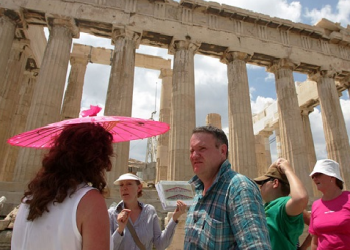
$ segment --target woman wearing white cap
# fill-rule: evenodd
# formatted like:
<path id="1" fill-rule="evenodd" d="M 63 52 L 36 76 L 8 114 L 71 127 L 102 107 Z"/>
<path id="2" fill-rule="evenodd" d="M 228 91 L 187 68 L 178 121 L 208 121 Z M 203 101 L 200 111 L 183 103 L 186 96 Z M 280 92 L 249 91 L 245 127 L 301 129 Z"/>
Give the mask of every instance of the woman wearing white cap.
<path id="1" fill-rule="evenodd" d="M 317 162 L 311 174 L 310 175 L 317 187 L 317 188 L 323 195 L 321 199 L 317 200 L 313 203 L 312 208 L 309 228 L 309 232 L 313 235 L 311 247 L 312 250 L 326 250 L 324 249 L 341 250 L 350 249 L 350 191 L 343 191 L 343 180 L 340 175 L 339 164 L 333 160 L 327 159 L 317 161 Z"/>
<path id="2" fill-rule="evenodd" d="M 177 201 L 177 208 L 174 213 L 172 218 L 165 229 L 161 231 L 156 210 L 152 205 L 139 202 L 138 198 L 142 196 L 142 187 L 141 180 L 138 176 L 128 173 L 121 176 L 113 183 L 120 186 L 120 194 L 122 201 L 115 207 L 109 209 L 110 225 L 112 235 L 114 244 L 114 250 L 119 250 L 144 249 L 148 250 L 153 249 L 153 245 L 158 249 L 164 249 L 168 247 L 172 240 L 179 217 L 186 212 L 186 206 L 182 201 Z"/>

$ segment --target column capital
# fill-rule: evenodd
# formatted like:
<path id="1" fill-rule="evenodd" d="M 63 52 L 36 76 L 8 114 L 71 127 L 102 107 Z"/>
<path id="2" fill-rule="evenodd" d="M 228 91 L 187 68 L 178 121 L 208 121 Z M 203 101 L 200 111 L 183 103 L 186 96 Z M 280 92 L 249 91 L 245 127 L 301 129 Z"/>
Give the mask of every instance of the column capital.
<path id="1" fill-rule="evenodd" d="M 183 50 L 189 50 L 193 52 L 193 53 L 197 53 L 196 52 L 200 46 L 200 43 L 196 43 L 191 41 L 192 40 L 174 40 L 169 46 L 169 54 L 175 54 L 176 51 Z"/>
<path id="2" fill-rule="evenodd" d="M 112 32 L 112 44 L 114 44 L 117 38 L 118 39 L 120 37 L 130 40 L 135 41 L 136 43 L 136 48 L 138 47 L 141 41 L 141 33 L 128 29 L 124 27 L 120 27 L 114 26 Z"/>
<path id="3" fill-rule="evenodd" d="M 350 87 L 350 74 L 346 76 L 342 79 L 340 81 L 339 79 L 339 84 L 340 84 L 346 88 L 349 89 Z"/>
<path id="4" fill-rule="evenodd" d="M 317 82 L 321 79 L 319 78 L 330 78 L 334 79 L 336 77 L 337 73 L 337 71 L 332 69 L 326 70 L 322 70 L 322 69 L 318 71 L 317 71 L 313 74 L 311 74 L 307 77 L 310 79 Z"/>
<path id="5" fill-rule="evenodd" d="M 287 58 L 284 58 L 279 60 L 273 61 L 273 62 L 266 70 L 271 73 L 275 73 L 280 69 L 287 69 L 294 70 L 297 64 L 291 60 Z"/>
<path id="6" fill-rule="evenodd" d="M 0 18 L 4 16 L 8 18 L 8 20 L 12 21 L 13 22 L 17 25 L 21 23 L 22 23 L 23 18 L 22 17 L 21 19 L 22 15 L 20 11 L 15 11 L 13 10 L 0 8 Z M 24 24 L 23 26 L 25 26 Z"/>
<path id="7" fill-rule="evenodd" d="M 160 69 L 160 72 L 159 79 L 162 79 L 166 77 L 172 77 L 173 75 L 173 70 L 171 69 L 164 68 Z"/>
<path id="8" fill-rule="evenodd" d="M 248 62 L 251 56 L 248 53 L 236 51 L 228 51 L 227 53 L 226 51 L 220 61 L 223 63 L 227 64 L 234 61 L 235 60 L 240 60 L 246 62 Z"/>
<path id="9" fill-rule="evenodd" d="M 301 109 L 301 115 L 306 116 L 308 116 L 312 111 L 313 113 L 314 109 L 313 107 L 306 107 L 308 108 L 304 107 L 302 108 Z"/>
<path id="10" fill-rule="evenodd" d="M 62 17 L 49 14 L 46 14 L 46 19 L 48 26 L 48 27 L 51 32 L 52 27 L 57 26 L 62 26 L 68 28 L 71 32 L 73 38 L 79 38 L 80 34 L 80 32 L 79 28 L 76 24 L 75 19 L 68 17 Z"/>
<path id="11" fill-rule="evenodd" d="M 88 56 L 80 55 L 79 56 L 75 55 L 71 55 L 70 60 L 70 64 L 72 65 L 74 64 L 87 65 L 89 61 Z"/>
<path id="12" fill-rule="evenodd" d="M 258 135 L 262 136 L 266 138 L 267 138 L 273 134 L 273 132 L 272 131 L 262 130 L 263 131 L 259 131 Z"/>

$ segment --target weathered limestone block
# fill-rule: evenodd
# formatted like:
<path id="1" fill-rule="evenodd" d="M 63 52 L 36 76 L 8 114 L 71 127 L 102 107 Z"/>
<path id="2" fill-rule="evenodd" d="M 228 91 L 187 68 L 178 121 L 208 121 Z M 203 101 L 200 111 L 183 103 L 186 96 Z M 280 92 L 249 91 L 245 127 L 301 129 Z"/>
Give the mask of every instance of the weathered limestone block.
<path id="1" fill-rule="evenodd" d="M 221 118 L 222 117 L 218 114 L 214 113 L 209 113 L 208 115 L 207 113 L 206 120 L 206 124 L 207 126 L 211 126 L 218 127 L 216 128 L 222 129 Z"/>

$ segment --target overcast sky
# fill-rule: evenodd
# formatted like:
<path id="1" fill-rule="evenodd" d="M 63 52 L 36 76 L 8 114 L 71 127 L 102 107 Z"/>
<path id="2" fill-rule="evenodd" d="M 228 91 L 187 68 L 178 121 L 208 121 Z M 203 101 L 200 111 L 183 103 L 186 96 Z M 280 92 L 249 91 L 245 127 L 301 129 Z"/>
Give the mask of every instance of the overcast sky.
<path id="1" fill-rule="evenodd" d="M 278 17 L 312 25 L 322 18 L 326 18 L 334 22 L 338 22 L 345 28 L 350 22 L 350 0 L 303 0 L 299 1 L 275 0 L 226 0 L 217 2 L 227 4 L 269 15 L 273 17 Z M 227 79 L 226 65 L 221 63 L 216 59 L 207 56 L 195 55 L 196 121 L 197 126 L 204 125 L 207 113 L 219 113 L 222 118 L 223 129 L 228 133 Z M 153 111 L 157 112 L 154 118 L 158 121 L 160 97 L 161 82 L 158 78 L 159 71 L 135 68 L 134 91 L 132 117 L 150 118 Z M 264 68 L 247 64 L 250 89 L 252 112 L 257 114 L 268 104 L 276 100 L 276 96 L 274 75 L 266 72 Z M 86 73 L 82 104 L 82 109 L 88 108 L 90 104 L 97 105 L 104 107 L 110 71 L 110 66 L 94 64 L 89 64 Z M 321 115 L 319 109 L 315 109 L 310 115 L 311 126 L 315 143 L 316 154 L 318 159 L 327 157 L 326 148 L 323 131 Z M 114 49 L 109 39 L 104 39 L 81 33 L 80 38 L 72 42 L 99 47 Z M 131 142 L 130 157 L 144 162 L 146 155 L 146 139 Z M 347 126 L 348 135 L 350 133 L 350 104 L 348 92 L 344 91 L 340 101 Z M 141 46 L 136 52 L 153 55 L 160 56 L 166 59 L 173 59 L 167 50 L 146 46 Z M 306 75 L 294 74 L 295 81 L 306 81 Z M 273 160 L 276 159 L 275 142 L 271 146 Z"/>

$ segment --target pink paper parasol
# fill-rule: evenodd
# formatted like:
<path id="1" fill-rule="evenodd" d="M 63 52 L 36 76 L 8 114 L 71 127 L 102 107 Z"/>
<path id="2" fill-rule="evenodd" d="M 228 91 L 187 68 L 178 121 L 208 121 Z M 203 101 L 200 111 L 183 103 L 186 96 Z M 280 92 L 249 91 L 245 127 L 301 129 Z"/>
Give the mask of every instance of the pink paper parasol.
<path id="1" fill-rule="evenodd" d="M 170 129 L 169 124 L 152 120 L 137 118 L 117 116 L 94 116 L 92 117 L 85 117 L 66 120 L 50 124 L 44 127 L 39 128 L 19 134 L 10 138 L 7 142 L 12 145 L 25 147 L 38 148 L 50 148 L 53 144 L 54 140 L 61 132 L 65 126 L 73 124 L 84 123 L 98 123 L 113 135 L 113 142 L 123 142 L 151 137 L 165 133 Z"/>

